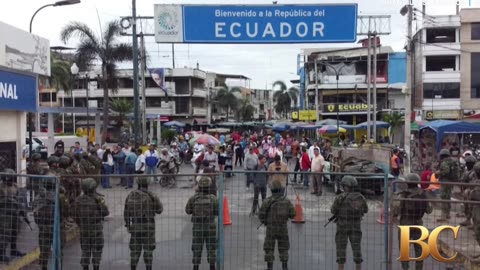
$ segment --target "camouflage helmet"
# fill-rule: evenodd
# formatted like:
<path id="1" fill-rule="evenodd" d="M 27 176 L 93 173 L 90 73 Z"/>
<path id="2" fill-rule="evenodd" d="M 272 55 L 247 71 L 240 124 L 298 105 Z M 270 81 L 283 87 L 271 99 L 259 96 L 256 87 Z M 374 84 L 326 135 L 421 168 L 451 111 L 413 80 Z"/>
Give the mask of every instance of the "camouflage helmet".
<path id="1" fill-rule="evenodd" d="M 479 161 L 477 162 L 476 162 L 473 168 L 473 169 L 476 174 L 480 174 L 480 161 Z"/>
<path id="2" fill-rule="evenodd" d="M 465 162 L 468 163 L 476 163 L 477 160 L 476 159 L 474 156 L 468 156 L 465 158 Z"/>
<path id="3" fill-rule="evenodd" d="M 202 176 L 204 177 L 200 177 L 200 179 L 198 181 L 198 186 L 201 188 L 207 188 L 211 186 L 211 182 L 212 182 L 210 177 Z"/>
<path id="4" fill-rule="evenodd" d="M 82 158 L 86 159 L 86 157 L 87 159 L 89 155 L 88 152 L 84 151 L 83 153 L 82 151 Z"/>
<path id="5" fill-rule="evenodd" d="M 16 178 L 17 177 L 13 174 L 17 174 L 16 173 L 13 169 L 7 168 L 3 170 L 2 173 L 6 174 L 10 174 L 8 175 L 3 175 L 1 176 L 1 180 L 7 183 L 10 182 L 14 182 Z"/>
<path id="6" fill-rule="evenodd" d="M 33 153 L 32 156 L 32 161 L 37 161 L 41 160 L 41 154 L 39 153 Z"/>
<path id="7" fill-rule="evenodd" d="M 354 187 L 358 185 L 356 178 L 350 175 L 347 175 L 342 178 L 341 183 L 342 186 Z"/>
<path id="8" fill-rule="evenodd" d="M 94 191 L 97 186 L 97 185 L 96 181 L 92 178 L 87 178 L 82 181 L 82 189 L 85 193 Z"/>
<path id="9" fill-rule="evenodd" d="M 447 149 L 443 149 L 439 152 L 439 156 L 450 156 L 450 151 Z"/>
<path id="10" fill-rule="evenodd" d="M 472 191 L 469 196 L 469 199 L 475 201 L 480 201 L 480 191 L 479 189 L 476 189 L 472 190 Z"/>
<path id="11" fill-rule="evenodd" d="M 421 180 L 420 176 L 418 174 L 414 173 L 410 173 L 405 176 L 405 181 L 414 182 L 420 182 Z"/>
<path id="12" fill-rule="evenodd" d="M 137 184 L 140 185 L 145 186 L 149 184 L 149 182 L 148 178 L 144 177 L 141 177 L 137 179 Z"/>
<path id="13" fill-rule="evenodd" d="M 59 165 L 63 167 L 66 167 L 70 164 L 71 160 L 68 156 L 64 155 L 65 156 L 61 156 L 59 160 Z"/>
<path id="14" fill-rule="evenodd" d="M 47 160 L 48 165 L 51 166 L 51 165 L 57 163 L 57 165 L 60 161 L 60 159 L 56 156 L 50 156 Z"/>
<path id="15" fill-rule="evenodd" d="M 282 185 L 281 181 L 277 180 L 273 180 L 275 181 L 272 181 L 270 188 L 272 191 L 277 190 L 281 190 L 283 188 Z"/>

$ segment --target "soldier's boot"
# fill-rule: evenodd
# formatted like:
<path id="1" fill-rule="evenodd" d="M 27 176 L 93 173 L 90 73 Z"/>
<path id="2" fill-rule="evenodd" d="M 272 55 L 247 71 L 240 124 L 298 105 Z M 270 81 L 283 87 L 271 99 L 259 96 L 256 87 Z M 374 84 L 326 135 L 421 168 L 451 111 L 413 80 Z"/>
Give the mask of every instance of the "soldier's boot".
<path id="1" fill-rule="evenodd" d="M 89 266 L 88 265 L 84 265 L 83 268 L 83 270 L 89 270 Z"/>
<path id="2" fill-rule="evenodd" d="M 11 255 L 12 256 L 17 257 L 21 257 L 25 256 L 25 253 L 19 251 L 15 249 L 12 249 L 10 253 Z"/>
<path id="3" fill-rule="evenodd" d="M 7 255 L 6 257 L 5 250 L 0 250 L 0 262 L 2 262 L 6 263 L 10 262 L 10 259 Z"/>
<path id="4" fill-rule="evenodd" d="M 152 270 L 152 265 L 146 265 L 146 270 Z"/>
<path id="5" fill-rule="evenodd" d="M 267 270 L 273 270 L 273 262 L 267 262 Z"/>
<path id="6" fill-rule="evenodd" d="M 193 268 L 193 270 L 199 270 L 199 265 L 194 265 Z"/>
<path id="7" fill-rule="evenodd" d="M 42 265 L 41 270 L 48 270 L 48 267 L 47 266 L 43 266 Z"/>
<path id="8" fill-rule="evenodd" d="M 338 264 L 338 268 L 336 269 L 340 270 L 344 270 L 344 264 Z"/>
<path id="9" fill-rule="evenodd" d="M 361 270 L 362 269 L 361 265 L 362 266 L 361 264 L 357 264 L 356 263 L 355 270 Z"/>
<path id="10" fill-rule="evenodd" d="M 98 266 L 93 266 L 93 270 L 99 270 L 99 266 L 97 265 Z"/>
<path id="11" fill-rule="evenodd" d="M 216 265 L 214 264 L 210 264 L 210 270 L 216 270 Z"/>
<path id="12" fill-rule="evenodd" d="M 131 265 L 131 270 L 136 270 L 136 265 Z"/>
<path id="13" fill-rule="evenodd" d="M 288 270 L 288 263 L 286 262 L 282 262 L 282 270 Z"/>

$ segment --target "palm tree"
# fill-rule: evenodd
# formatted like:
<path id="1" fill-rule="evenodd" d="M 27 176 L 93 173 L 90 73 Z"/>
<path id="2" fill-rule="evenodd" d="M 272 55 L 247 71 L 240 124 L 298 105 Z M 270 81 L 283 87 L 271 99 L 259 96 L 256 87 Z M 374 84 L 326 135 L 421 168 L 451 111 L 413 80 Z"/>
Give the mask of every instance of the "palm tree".
<path id="1" fill-rule="evenodd" d="M 390 142 L 394 142 L 394 134 L 398 131 L 397 129 L 403 125 L 405 120 L 403 115 L 397 112 L 392 112 L 394 113 L 386 114 L 383 117 L 383 121 L 384 121 L 391 125 L 390 126 L 389 137 L 390 135 Z"/>
<path id="2" fill-rule="evenodd" d="M 118 127 L 122 127 L 124 123 L 125 115 L 131 113 L 133 110 L 134 105 L 132 101 L 128 99 L 124 98 L 117 98 L 111 100 L 110 105 L 112 111 L 118 113 L 117 125 Z"/>
<path id="3" fill-rule="evenodd" d="M 81 67 L 87 67 L 95 61 L 101 62 L 102 72 L 102 78 L 101 82 L 104 92 L 103 103 L 103 126 L 107 128 L 109 121 L 108 113 L 109 111 L 109 89 L 115 91 L 117 88 L 117 81 L 115 76 L 116 66 L 117 63 L 133 59 L 133 50 L 131 44 L 118 42 L 121 32 L 121 27 L 118 21 L 115 20 L 108 23 L 107 26 L 101 36 L 96 36 L 93 30 L 83 23 L 79 22 L 72 22 L 65 26 L 61 32 L 61 40 L 65 43 L 73 37 L 79 38 L 80 43 L 76 52 L 76 57 L 79 61 Z M 103 132 L 102 137 L 102 143 L 105 143 L 107 132 Z"/>
<path id="4" fill-rule="evenodd" d="M 277 81 L 273 83 L 274 92 L 273 96 L 273 100 L 275 103 L 274 108 L 276 113 L 282 115 L 286 118 L 288 114 L 292 108 L 292 101 L 293 101 L 295 108 L 297 103 L 299 92 L 298 88 L 294 87 L 287 88 L 286 84 L 282 81 Z"/>
<path id="5" fill-rule="evenodd" d="M 230 120 L 229 119 L 229 111 L 234 108 L 237 108 L 238 104 L 239 104 L 238 99 L 235 93 L 239 93 L 241 92 L 240 88 L 236 87 L 228 88 L 226 86 L 219 90 L 218 91 L 214 99 L 217 104 L 226 111 L 226 121 Z"/>
<path id="6" fill-rule="evenodd" d="M 54 53 L 51 56 L 51 69 L 50 86 L 56 89 L 57 91 L 62 90 L 66 93 L 69 93 L 72 87 L 73 82 L 73 78 L 70 69 L 70 63 L 55 58 Z"/>
<path id="7" fill-rule="evenodd" d="M 239 120 L 244 121 L 248 121 L 252 120 L 255 111 L 255 107 L 251 104 L 249 99 L 246 97 L 242 99 L 241 99 L 238 107 L 237 114 Z"/>

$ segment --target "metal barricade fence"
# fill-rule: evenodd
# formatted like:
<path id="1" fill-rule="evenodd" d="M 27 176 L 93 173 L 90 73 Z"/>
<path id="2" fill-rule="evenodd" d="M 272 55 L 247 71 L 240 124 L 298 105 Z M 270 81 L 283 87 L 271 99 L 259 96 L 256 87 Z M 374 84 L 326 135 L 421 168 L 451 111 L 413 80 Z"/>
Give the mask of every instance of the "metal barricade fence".
<path id="1" fill-rule="evenodd" d="M 429 256 L 423 263 L 423 269 L 433 270 L 436 269 L 478 269 L 480 263 L 476 258 L 480 257 L 480 248 L 479 243 L 472 227 L 468 226 L 461 226 L 459 225 L 467 219 L 471 220 L 471 216 L 466 219 L 465 212 L 465 207 L 470 208 L 470 214 L 473 207 L 480 207 L 480 201 L 472 201 L 467 197 L 466 190 L 480 189 L 480 183 L 442 182 L 423 182 L 419 185 L 415 182 L 399 180 L 395 180 L 389 184 L 393 185 L 397 184 L 399 188 L 395 194 L 389 187 L 389 205 L 390 209 L 388 217 L 391 221 L 388 230 L 389 237 L 388 256 L 388 269 L 401 269 L 401 262 L 398 260 L 400 252 L 399 235 L 400 215 L 393 218 L 392 209 L 392 204 L 397 203 L 397 207 L 405 207 L 405 202 L 418 202 L 417 207 L 422 209 L 421 203 L 425 202 L 430 204 L 433 210 L 431 214 L 425 213 L 419 225 L 425 227 L 430 232 L 436 228 L 446 225 L 455 227 L 460 226 L 456 239 L 454 237 L 452 232 L 445 232 L 440 234 L 437 242 L 437 246 L 441 256 L 448 258 L 457 253 L 456 260 L 450 263 L 440 262 L 434 259 Z M 420 185 L 424 185 L 424 189 L 425 199 L 417 198 L 410 198 L 406 192 L 408 192 L 408 184 L 412 184 L 411 188 L 415 190 L 420 190 Z M 451 198 L 442 197 L 441 192 L 441 187 L 451 187 Z M 442 208 L 450 209 L 450 217 L 445 221 Z M 418 256 L 415 252 L 414 245 L 410 245 L 410 257 L 413 258 Z M 409 263 L 411 269 L 415 266 L 413 261 Z M 412 239 L 420 237 L 416 233 Z"/>
<path id="2" fill-rule="evenodd" d="M 58 218 L 60 201 L 57 195 L 60 187 L 60 182 L 57 177 L 49 175 L 35 176 L 37 175 L 25 175 L 0 173 L 0 269 L 20 269 L 29 265 L 36 261 L 47 267 L 48 260 L 50 260 L 51 269 L 61 269 L 61 255 L 59 252 L 62 239 L 60 233 L 60 219 Z"/>
<path id="3" fill-rule="evenodd" d="M 56 179 L 57 197 L 53 236 L 53 258 L 59 263 L 55 265 L 50 262 L 49 266 L 56 269 L 62 266 L 66 269 L 81 269 L 82 248 L 86 249 L 88 243 L 99 248 L 91 251 L 90 255 L 97 258 L 102 269 L 131 269 L 131 233 L 125 226 L 125 205 L 127 196 L 138 188 L 136 184 L 127 189 L 121 184 L 137 183 L 138 178 L 148 177 L 151 182 L 148 190 L 159 198 L 163 205 L 163 212 L 155 217 L 155 232 L 152 237 L 150 229 L 145 229 L 143 248 L 151 252 L 151 245 L 155 245 L 152 256 L 153 269 L 187 269 L 192 267 L 192 237 L 194 233 L 190 215 L 186 215 L 185 208 L 188 200 L 195 194 L 197 174 L 176 174 L 174 175 L 157 175 L 158 181 L 164 176 L 174 176 L 176 186 L 163 187 L 155 182 L 155 177 L 148 175 L 118 175 L 98 176 L 93 176 L 100 184 L 96 190 L 97 196 L 103 198 L 109 212 L 102 223 L 103 241 L 100 241 L 102 235 L 94 233 L 83 235 L 83 240 L 79 241 L 80 231 L 72 212 L 82 213 L 80 222 L 95 221 L 94 217 L 87 212 L 73 211 L 70 204 L 65 211 L 60 202 L 65 197 L 71 203 L 75 201 L 81 193 L 78 189 L 88 176 L 70 176 Z M 323 185 L 321 197 L 310 194 L 315 174 L 307 173 L 276 173 L 278 178 L 285 179 L 288 183 L 284 197 L 289 200 L 296 209 L 303 211 L 303 217 L 295 216 L 297 223 L 287 222 L 289 236 L 289 252 L 288 261 L 289 269 L 336 269 L 336 224 L 332 222 L 328 226 L 324 226 L 331 216 L 330 209 L 336 196 L 333 182 L 340 181 L 345 174 L 324 174 L 318 178 L 328 183 Z M 218 269 L 266 269 L 264 246 L 266 227 L 261 225 L 257 215 L 252 212 L 254 192 L 253 186 L 246 190 L 247 171 L 230 171 L 224 173 L 212 175 L 217 181 L 218 190 L 217 249 L 215 258 Z M 387 233 L 388 221 L 384 224 L 378 224 L 377 219 L 381 212 L 382 200 L 386 199 L 381 194 L 381 190 L 387 186 L 387 176 L 382 174 L 356 174 L 363 189 L 368 189 L 370 184 L 380 179 L 371 189 L 378 192 L 367 192 L 366 198 L 369 212 L 361 220 L 362 239 L 361 244 L 363 269 L 386 269 L 387 265 L 388 237 Z M 347 244 L 345 268 L 351 269 L 354 265 L 351 244 Z M 200 269 L 208 269 L 207 253 L 203 247 Z M 303 184 L 297 184 L 304 175 L 310 179 L 310 189 L 302 188 Z M 275 261 L 273 269 L 281 269 L 277 245 L 274 253 Z M 143 251 L 137 264 L 137 269 L 145 269 Z M 35 233 L 25 241 L 36 242 L 39 233 Z M 256 172 L 255 179 L 266 175 L 273 177 L 266 172 Z M 262 195 L 259 191 L 258 208 L 262 203 Z M 267 186 L 266 197 L 271 196 L 271 191 Z M 95 231 L 98 227 L 92 226 L 90 230 Z M 31 258 L 39 258 L 34 253 Z M 67 187 L 66 193 L 61 187 Z M 20 269 L 10 265 L 12 269 Z M 331 182 L 327 181 L 329 175 Z"/>

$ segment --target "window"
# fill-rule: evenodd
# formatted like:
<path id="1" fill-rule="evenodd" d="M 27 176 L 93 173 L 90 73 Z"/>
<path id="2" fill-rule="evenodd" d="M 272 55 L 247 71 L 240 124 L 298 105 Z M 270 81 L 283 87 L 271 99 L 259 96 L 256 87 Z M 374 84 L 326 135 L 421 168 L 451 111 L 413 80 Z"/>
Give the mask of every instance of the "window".
<path id="1" fill-rule="evenodd" d="M 264 109 L 264 104 L 259 104 L 259 108 L 261 112 L 262 111 L 263 113 Z"/>
<path id="2" fill-rule="evenodd" d="M 423 86 L 424 98 L 428 99 L 439 98 L 447 99 L 450 98 L 460 98 L 460 83 L 424 83 Z"/>
<path id="3" fill-rule="evenodd" d="M 471 26 L 471 40 L 480 40 L 480 23 L 472 23 Z"/>
<path id="4" fill-rule="evenodd" d="M 456 56 L 427 56 L 426 59 L 426 71 L 455 71 L 456 69 Z"/>
<path id="5" fill-rule="evenodd" d="M 161 97 L 150 97 L 146 98 L 146 106 L 149 107 L 161 107 L 161 103 L 162 99 Z"/>
<path id="6" fill-rule="evenodd" d="M 426 38 L 427 38 L 426 42 L 429 43 L 452 43 L 456 42 L 456 32 L 455 28 L 431 28 L 426 30 Z"/>
<path id="7" fill-rule="evenodd" d="M 471 98 L 480 98 L 480 75 L 479 77 L 480 71 L 480 53 L 471 53 Z"/>

